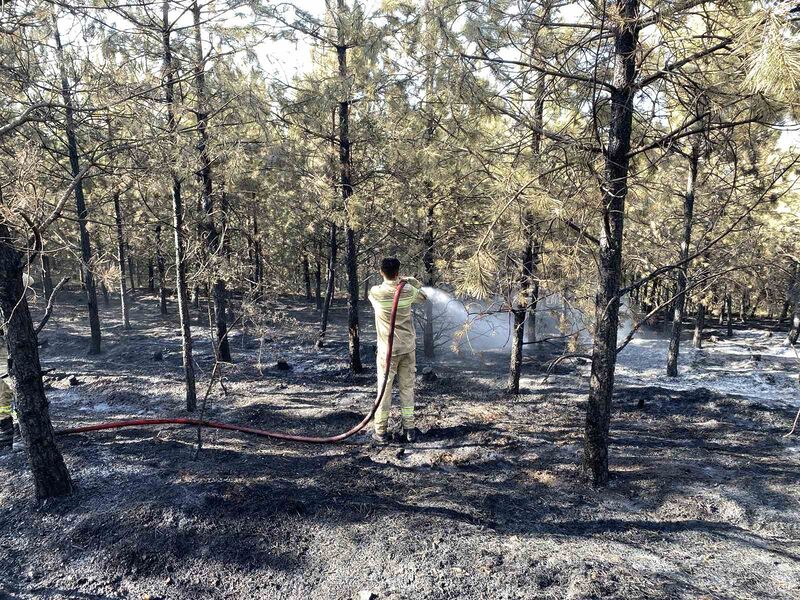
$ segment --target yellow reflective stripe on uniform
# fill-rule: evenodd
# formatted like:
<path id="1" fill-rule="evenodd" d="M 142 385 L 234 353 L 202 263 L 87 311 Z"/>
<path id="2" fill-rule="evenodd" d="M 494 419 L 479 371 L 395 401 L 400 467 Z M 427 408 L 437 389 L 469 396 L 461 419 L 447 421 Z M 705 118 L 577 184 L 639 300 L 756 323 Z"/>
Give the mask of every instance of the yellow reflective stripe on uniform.
<path id="1" fill-rule="evenodd" d="M 0 416 L 8 414 L 8 415 L 12 414 L 12 411 L 11 406 L 0 406 Z"/>

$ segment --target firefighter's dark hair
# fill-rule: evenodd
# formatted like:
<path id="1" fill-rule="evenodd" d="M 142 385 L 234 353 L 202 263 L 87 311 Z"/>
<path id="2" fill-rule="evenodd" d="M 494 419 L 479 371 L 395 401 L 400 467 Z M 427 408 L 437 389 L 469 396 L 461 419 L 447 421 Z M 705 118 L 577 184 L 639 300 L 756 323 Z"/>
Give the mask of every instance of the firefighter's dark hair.
<path id="1" fill-rule="evenodd" d="M 399 260 L 395 257 L 385 257 L 381 262 L 380 268 L 381 272 L 386 278 L 391 279 L 396 278 L 399 273 L 400 268 L 401 264 Z"/>

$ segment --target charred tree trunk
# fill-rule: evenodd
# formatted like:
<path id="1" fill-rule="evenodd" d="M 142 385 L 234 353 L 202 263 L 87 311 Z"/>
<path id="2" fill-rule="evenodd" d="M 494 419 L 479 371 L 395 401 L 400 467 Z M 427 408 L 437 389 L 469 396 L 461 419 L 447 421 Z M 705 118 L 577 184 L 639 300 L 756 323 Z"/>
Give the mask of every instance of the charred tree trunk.
<path id="1" fill-rule="evenodd" d="M 683 232 L 679 255 L 679 266 L 677 272 L 677 280 L 676 295 L 674 300 L 672 329 L 667 361 L 667 375 L 675 378 L 678 374 L 678 362 L 686 297 L 689 249 L 691 241 L 696 183 L 698 173 L 700 152 L 699 139 L 695 139 L 692 144 L 689 165 L 689 172 L 683 206 Z"/>
<path id="2" fill-rule="evenodd" d="M 13 393 L 22 436 L 26 443 L 29 464 L 33 478 L 36 497 L 40 500 L 70 494 L 72 490 L 72 483 L 61 453 L 56 445 L 43 384 L 37 339 L 25 295 L 23 280 L 24 265 L 22 255 L 17 251 L 10 231 L 5 223 L 0 222 L 0 315 L 5 326 L 5 338 L 9 358 L 7 367 L 9 384 Z M 2 365 L 1 369 L 6 370 L 6 365 Z"/>
<path id="3" fill-rule="evenodd" d="M 698 349 L 702 348 L 702 336 L 705 323 L 705 306 L 703 302 L 698 302 L 695 323 L 693 342 L 693 347 Z"/>
<path id="4" fill-rule="evenodd" d="M 732 301 L 731 294 L 727 293 L 725 297 L 725 301 L 726 323 L 727 329 L 726 333 L 727 337 L 732 337 L 733 333 L 732 326 L 733 322 L 732 305 Z"/>
<path id="5" fill-rule="evenodd" d="M 616 0 L 612 5 L 619 15 L 619 21 L 612 25 L 614 35 L 613 82 L 614 89 L 611 93 L 610 118 L 603 187 L 603 219 L 598 256 L 599 284 L 595 302 L 595 324 L 590 383 L 584 443 L 583 470 L 595 485 L 605 485 L 609 480 L 608 459 L 608 440 L 615 369 L 620 300 L 619 295 L 622 266 L 622 247 L 624 220 L 624 206 L 626 197 L 633 109 L 634 84 L 636 77 L 636 51 L 638 40 L 638 0 Z"/>
<path id="6" fill-rule="evenodd" d="M 155 276 L 154 261 L 151 255 L 148 259 L 147 268 L 148 266 L 148 292 L 155 292 Z"/>
<path id="7" fill-rule="evenodd" d="M 538 301 L 540 292 L 539 276 L 537 272 L 539 264 L 541 260 L 541 244 L 534 240 L 533 249 L 533 261 L 531 267 L 531 291 L 527 314 L 527 319 L 525 332 L 526 342 L 531 343 L 536 342 L 537 338 L 536 334 Z"/>
<path id="8" fill-rule="evenodd" d="M 130 250 L 130 245 L 126 240 L 125 246 L 128 268 L 128 273 L 130 281 L 130 293 L 133 294 L 138 286 L 135 268 L 135 263 L 132 257 L 132 254 Z"/>
<path id="9" fill-rule="evenodd" d="M 798 281 L 798 263 L 792 260 L 791 274 L 787 288 L 786 296 L 779 319 L 779 325 L 783 324 L 787 318 L 792 304 L 793 293 Z"/>
<path id="10" fill-rule="evenodd" d="M 747 290 L 743 290 L 740 297 L 739 308 L 739 319 L 740 323 L 745 323 L 747 319 L 747 312 L 749 304 L 749 295 Z"/>
<path id="11" fill-rule="evenodd" d="M 800 335 L 800 284 L 796 280 L 790 288 L 789 296 L 792 307 L 792 317 L 791 326 L 787 338 L 788 343 L 793 346 L 796 345 L 798 338 Z"/>
<path id="12" fill-rule="evenodd" d="M 303 275 L 305 294 L 305 298 L 307 302 L 311 302 L 312 300 L 311 284 L 310 271 L 310 267 L 307 253 L 304 252 L 303 257 L 302 265 L 303 271 Z"/>
<path id="13" fill-rule="evenodd" d="M 792 323 L 791 328 L 788 334 L 787 339 L 788 343 L 793 346 L 796 345 L 798 338 L 800 335 L 800 313 L 795 307 L 792 317 Z M 797 307 L 797 304 L 794 306 Z"/>
<path id="14" fill-rule="evenodd" d="M 78 179 L 75 189 L 75 196 L 81 251 L 81 278 L 86 290 L 90 330 L 90 341 L 89 354 L 99 354 L 101 350 L 101 344 L 102 338 L 94 275 L 91 270 L 91 244 L 87 225 L 88 211 L 86 206 L 82 179 Z M 61 82 L 61 93 L 65 109 L 67 145 L 72 177 L 76 179 L 81 171 L 74 118 L 74 109 L 64 56 L 56 17 L 54 12 L 53 17 L 54 36 L 56 45 Z"/>
<path id="15" fill-rule="evenodd" d="M 125 278 L 125 241 L 124 237 L 123 224 L 119 192 L 115 192 L 113 196 L 118 255 L 119 277 L 121 304 L 121 308 L 123 327 L 126 331 L 130 329 L 129 310 L 129 301 Z"/>
<path id="16" fill-rule="evenodd" d="M 40 259 L 42 275 L 43 294 L 46 302 L 49 300 L 53 292 L 53 287 L 51 258 L 43 252 L 40 255 Z"/>
<path id="17" fill-rule="evenodd" d="M 358 261 L 356 233 L 351 224 L 349 213 L 351 198 L 353 194 L 352 181 L 352 158 L 349 131 L 350 121 L 349 114 L 350 102 L 348 85 L 347 46 L 345 42 L 343 25 L 340 21 L 338 28 L 337 51 L 338 73 L 343 88 L 342 92 L 345 96 L 339 101 L 339 148 L 340 182 L 345 218 L 345 234 L 346 252 L 345 261 L 347 272 L 348 306 L 348 344 L 350 368 L 353 373 L 361 373 L 363 369 L 360 352 Z M 344 0 L 337 0 L 337 8 L 340 15 L 344 15 L 345 7 Z"/>
<path id="18" fill-rule="evenodd" d="M 534 267 L 537 260 L 537 243 L 534 238 L 535 234 L 534 217 L 530 211 L 526 211 L 523 218 L 523 233 L 525 241 L 525 248 L 522 256 L 519 279 L 519 295 L 516 302 L 512 301 L 512 310 L 514 321 L 512 332 L 512 346 L 511 351 L 509 377 L 507 389 L 511 393 L 518 394 L 525 338 L 525 328 L 527 319 L 532 319 L 535 329 L 535 315 L 529 315 L 530 306 L 532 302 L 531 289 L 533 283 Z M 531 151 L 534 162 L 539 157 L 541 150 L 545 87 L 544 77 L 540 76 L 538 80 Z M 538 287 L 534 294 L 538 296 Z"/>
<path id="19" fill-rule="evenodd" d="M 213 185 L 211 162 L 208 150 L 208 106 L 204 68 L 205 60 L 202 47 L 201 26 L 201 17 L 199 4 L 195 1 L 192 5 L 195 58 L 195 85 L 197 93 L 197 101 L 196 114 L 199 139 L 198 146 L 200 165 L 198 176 L 201 186 L 201 195 L 200 202 L 204 215 L 203 231 L 202 235 L 207 256 L 212 270 L 213 281 L 214 316 L 219 360 L 226 362 L 232 361 L 228 336 L 226 305 L 227 297 L 226 284 L 219 272 L 219 261 L 214 258 L 219 257 L 221 249 L 220 234 L 214 220 Z"/>
<path id="20" fill-rule="evenodd" d="M 162 239 L 161 235 L 162 229 L 162 225 L 158 224 L 155 227 L 155 241 L 156 267 L 158 272 L 159 284 L 159 302 L 160 314 L 164 315 L 168 314 L 167 301 L 166 263 L 162 248 Z"/>
<path id="21" fill-rule="evenodd" d="M 512 310 L 514 321 L 512 333 L 512 344 L 510 368 L 507 391 L 518 395 L 523 353 L 525 321 L 527 316 L 528 308 L 529 289 L 532 275 L 533 255 L 532 229 L 533 225 L 531 215 L 526 215 L 525 230 L 526 246 L 523 256 L 519 283 L 518 301 L 512 302 L 514 307 Z"/>
<path id="22" fill-rule="evenodd" d="M 318 245 L 318 247 L 315 259 L 315 300 L 316 310 L 321 311 L 323 307 L 321 291 L 321 256 L 322 252 L 321 245 Z"/>
<path id="23" fill-rule="evenodd" d="M 185 387 L 185 401 L 188 412 L 196 409 L 196 391 L 189 309 L 185 241 L 185 227 L 183 219 L 182 184 L 178 174 L 172 171 L 172 202 L 175 243 L 176 278 L 176 291 L 180 321 Z M 164 85 L 167 108 L 167 127 L 172 137 L 173 144 L 177 149 L 177 125 L 174 104 L 174 71 L 170 38 L 171 26 L 169 19 L 169 2 L 165 0 L 162 6 L 163 27 L 162 32 Z"/>
<path id="24" fill-rule="evenodd" d="M 99 283 L 100 292 L 103 300 L 104 306 L 107 307 L 110 305 L 110 296 L 108 288 L 106 284 L 105 279 L 101 279 Z M 99 240 L 96 243 L 96 250 L 95 261 L 92 263 L 99 265 L 104 254 L 104 250 Z"/>
<path id="25" fill-rule="evenodd" d="M 335 269 L 337 249 L 337 229 L 335 223 L 331 223 L 330 228 L 330 251 L 328 265 L 326 293 L 322 309 L 320 331 L 316 345 L 319 349 L 324 346 L 330 308 L 333 299 L 335 280 Z"/>

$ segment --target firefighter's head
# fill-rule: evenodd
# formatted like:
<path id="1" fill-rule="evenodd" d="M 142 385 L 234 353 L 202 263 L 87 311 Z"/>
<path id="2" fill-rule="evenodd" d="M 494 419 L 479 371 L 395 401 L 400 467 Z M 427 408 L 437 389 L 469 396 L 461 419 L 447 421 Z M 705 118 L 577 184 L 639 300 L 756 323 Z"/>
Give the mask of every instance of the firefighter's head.
<path id="1" fill-rule="evenodd" d="M 387 257 L 382 260 L 380 268 L 381 273 L 387 280 L 394 280 L 398 276 L 401 264 L 399 260 L 395 257 Z"/>

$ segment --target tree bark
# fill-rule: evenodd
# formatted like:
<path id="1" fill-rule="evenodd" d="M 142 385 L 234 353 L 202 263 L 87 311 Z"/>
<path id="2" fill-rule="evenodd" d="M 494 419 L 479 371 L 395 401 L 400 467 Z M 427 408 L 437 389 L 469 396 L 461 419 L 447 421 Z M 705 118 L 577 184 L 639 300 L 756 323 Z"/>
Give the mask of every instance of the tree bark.
<path id="1" fill-rule="evenodd" d="M 138 286 L 137 285 L 137 279 L 135 269 L 135 263 L 132 257 L 132 254 L 130 250 L 130 244 L 126 240 L 125 245 L 128 267 L 128 273 L 130 281 L 130 293 L 133 294 Z"/>
<path id="2" fill-rule="evenodd" d="M 335 277 L 335 269 L 337 249 L 337 229 L 335 223 L 330 223 L 330 251 L 328 265 L 326 293 L 322 309 L 320 331 L 316 345 L 319 349 L 324 346 L 329 313 L 334 293 Z"/>
<path id="3" fill-rule="evenodd" d="M 253 225 L 252 232 L 254 259 L 254 280 L 256 285 L 256 289 L 260 290 L 263 279 L 263 267 L 261 249 L 261 244 L 259 236 L 258 222 L 255 210 L 255 194 L 254 196 Z"/>
<path id="4" fill-rule="evenodd" d="M 796 345 L 798 338 L 800 335 L 800 312 L 795 308 L 792 318 L 792 324 L 789 332 L 787 338 L 788 343 L 793 346 Z"/>
<path id="5" fill-rule="evenodd" d="M 315 300 L 316 310 L 321 311 L 323 307 L 321 291 L 321 257 L 322 251 L 321 246 L 321 242 L 319 242 L 317 252 L 315 258 Z"/>
<path id="6" fill-rule="evenodd" d="M 36 497 L 40 500 L 70 494 L 72 490 L 72 483 L 61 453 L 56 445 L 49 412 L 49 405 L 44 391 L 37 339 L 25 295 L 23 280 L 24 265 L 21 253 L 17 251 L 8 226 L 0 221 L 0 315 L 5 326 L 5 340 L 8 352 L 8 382 L 13 393 L 22 436 L 26 443 L 29 464 L 33 478 Z M 1 365 L 0 369 L 6 371 L 6 365 Z"/>
<path id="7" fill-rule="evenodd" d="M 305 297 L 307 302 L 311 302 L 312 300 L 311 284 L 310 271 L 310 267 L 307 253 L 304 252 L 302 264 L 303 272 L 304 287 L 305 291 Z"/>
<path id="8" fill-rule="evenodd" d="M 796 345 L 798 338 L 800 335 L 800 282 L 794 281 L 789 291 L 789 297 L 792 308 L 792 317 L 791 326 L 787 338 L 788 343 L 793 346 Z"/>
<path id="9" fill-rule="evenodd" d="M 507 391 L 518 395 L 524 346 L 526 321 L 530 318 L 533 322 L 535 338 L 535 304 L 533 316 L 528 314 L 532 302 L 531 289 L 533 284 L 534 266 L 538 259 L 537 255 L 538 245 L 534 238 L 536 233 L 533 214 L 526 210 L 523 219 L 523 233 L 525 241 L 525 248 L 523 252 L 519 277 L 519 295 L 516 303 L 512 301 L 513 325 L 509 377 Z M 543 126 L 545 86 L 544 76 L 539 76 L 537 87 L 531 150 L 532 158 L 535 163 L 541 152 L 541 131 Z M 538 284 L 534 294 L 538 297 Z"/>
<path id="10" fill-rule="evenodd" d="M 598 255 L 599 285 L 595 302 L 595 324 L 590 383 L 584 442 L 583 470 L 595 485 L 604 485 L 609 481 L 608 458 L 608 439 L 616 359 L 616 350 L 619 321 L 619 293 L 622 268 L 622 248 L 625 198 L 628 190 L 627 183 L 633 109 L 634 84 L 636 77 L 636 51 L 638 39 L 637 21 L 639 5 L 638 0 L 616 0 L 611 6 L 619 15 L 619 21 L 612 24 L 615 45 L 613 58 L 614 72 L 613 81 L 614 89 L 611 93 L 610 118 L 603 187 L 603 224 Z"/>
<path id="11" fill-rule="evenodd" d="M 705 323 L 705 306 L 703 302 L 698 302 L 697 307 L 697 311 L 695 321 L 695 325 L 693 341 L 693 347 L 698 349 L 702 348 L 702 334 Z"/>
<path id="12" fill-rule="evenodd" d="M 534 240 L 533 249 L 533 261 L 531 267 L 531 291 L 527 314 L 527 321 L 525 325 L 525 338 L 528 343 L 535 342 L 537 338 L 536 334 L 538 302 L 540 291 L 539 277 L 537 272 L 539 263 L 541 262 L 542 245 Z"/>
<path id="13" fill-rule="evenodd" d="M 166 263 L 162 248 L 162 239 L 161 235 L 162 229 L 162 225 L 158 224 L 155 227 L 155 242 L 156 264 L 159 280 L 159 302 L 160 314 L 164 315 L 168 314 L 167 299 L 166 267 Z"/>
<path id="14" fill-rule="evenodd" d="M 798 275 L 800 275 L 798 268 L 799 264 L 795 261 L 792 261 L 792 271 L 787 288 L 786 297 L 779 317 L 778 324 L 782 325 L 787 318 L 792 304 L 793 291 L 798 281 Z"/>
<path id="15" fill-rule="evenodd" d="M 172 199 L 176 270 L 176 291 L 180 321 L 185 387 L 185 401 L 188 412 L 196 409 L 196 390 L 189 309 L 188 297 L 184 223 L 183 219 L 182 184 L 176 172 L 172 171 Z M 177 125 L 174 104 L 174 71 L 170 38 L 171 26 L 169 19 L 169 1 L 165 0 L 162 6 L 162 17 L 163 71 L 165 83 L 165 98 L 167 106 L 167 127 L 172 137 L 173 144 L 177 150 Z"/>
<path id="16" fill-rule="evenodd" d="M 678 374 L 678 362 L 686 297 L 687 277 L 689 265 L 687 259 L 691 241 L 696 184 L 699 166 L 700 150 L 700 139 L 695 139 L 692 143 L 686 192 L 684 196 L 683 211 L 683 231 L 679 255 L 680 266 L 677 271 L 677 282 L 676 295 L 674 299 L 672 329 L 667 362 L 667 375 L 675 378 Z"/>
<path id="17" fill-rule="evenodd" d="M 727 319 L 726 323 L 727 329 L 726 333 L 727 337 L 732 337 L 733 333 L 732 326 L 733 321 L 732 306 L 732 299 L 730 293 L 726 293 L 725 299 L 726 319 Z"/>
<path id="18" fill-rule="evenodd" d="M 348 284 L 348 344 L 350 367 L 351 371 L 357 374 L 363 371 L 360 353 L 359 301 L 358 266 L 356 232 L 351 224 L 350 213 L 350 200 L 353 194 L 352 181 L 352 160 L 349 130 L 350 123 L 349 114 L 350 105 L 348 79 L 347 54 L 347 45 L 344 38 L 343 20 L 346 6 L 344 0 L 337 0 L 337 9 L 339 17 L 337 33 L 337 50 L 338 72 L 344 96 L 339 103 L 339 146 L 340 182 L 345 218 L 346 265 Z"/>
<path id="19" fill-rule="evenodd" d="M 118 255 L 119 278 L 123 329 L 130 330 L 129 307 L 128 293 L 125 278 L 125 243 L 120 198 L 120 194 L 117 190 L 113 195 Z"/>
<path id="20" fill-rule="evenodd" d="M 148 259 L 147 268 L 148 266 L 148 292 L 155 292 L 155 276 L 154 261 L 151 255 Z"/>
<path id="21" fill-rule="evenodd" d="M 202 44 L 201 27 L 201 16 L 199 4 L 196 0 L 192 5 L 195 59 L 194 63 L 196 92 L 197 96 L 196 115 L 199 140 L 198 145 L 200 164 L 198 176 L 201 186 L 200 204 L 204 215 L 202 237 L 209 265 L 212 271 L 214 309 L 213 313 L 216 331 L 218 357 L 221 361 L 232 362 L 228 333 L 226 307 L 227 296 L 225 280 L 221 277 L 218 261 L 221 249 L 220 234 L 214 219 L 213 184 L 211 161 L 208 150 L 208 106 L 204 67 L 205 63 Z"/>
<path id="22" fill-rule="evenodd" d="M 48 302 L 53 292 L 52 269 L 51 258 L 42 251 L 40 254 L 40 258 L 42 277 L 43 294 L 46 302 Z"/>
<path id="23" fill-rule="evenodd" d="M 81 251 L 81 279 L 86 290 L 90 330 L 90 341 L 89 354 L 99 354 L 102 349 L 101 345 L 102 339 L 94 275 L 91 269 L 91 244 L 87 225 L 88 211 L 86 206 L 82 178 L 79 178 L 75 188 L 75 196 Z M 77 178 L 81 170 L 74 119 L 74 108 L 57 21 L 55 12 L 52 17 L 61 83 L 61 93 L 64 104 L 66 120 L 66 133 L 71 173 L 73 179 Z"/>
<path id="24" fill-rule="evenodd" d="M 510 368 L 507 391 L 518 395 L 523 353 L 525 322 L 527 317 L 528 309 L 529 290 L 532 274 L 532 266 L 534 261 L 533 254 L 532 216 L 528 214 L 524 225 L 525 229 L 526 248 L 524 252 L 519 280 L 519 297 L 512 310 L 514 320 L 512 332 L 512 344 Z"/>

